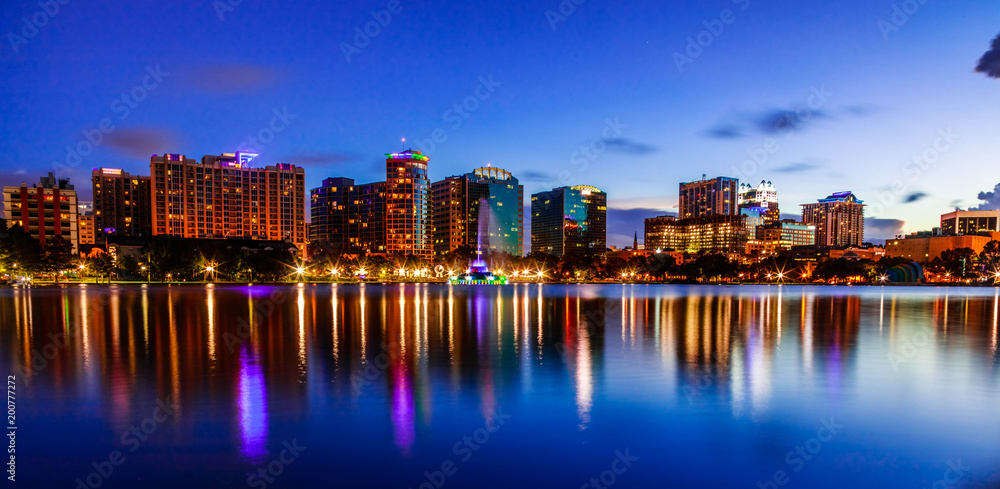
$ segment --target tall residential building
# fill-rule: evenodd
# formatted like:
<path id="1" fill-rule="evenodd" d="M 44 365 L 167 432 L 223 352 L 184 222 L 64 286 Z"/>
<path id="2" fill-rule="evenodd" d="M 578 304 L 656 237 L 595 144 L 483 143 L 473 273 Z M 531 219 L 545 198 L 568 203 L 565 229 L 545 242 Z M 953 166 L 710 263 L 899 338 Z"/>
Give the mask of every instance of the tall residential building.
<path id="1" fill-rule="evenodd" d="M 802 204 L 802 223 L 808 225 L 816 226 L 816 235 L 815 244 L 819 246 L 834 247 L 861 246 L 863 242 L 864 230 L 864 203 L 851 192 L 847 191 L 835 193 L 824 199 L 820 199 L 817 203 Z"/>
<path id="2" fill-rule="evenodd" d="M 438 255 L 448 253 L 463 244 L 475 248 L 481 243 L 484 249 L 508 253 L 518 256 L 523 255 L 523 188 L 512 174 L 505 170 L 488 166 L 464 175 L 450 177 L 432 184 L 434 253 Z M 488 212 L 481 211 L 480 206 L 485 202 L 489 207 Z M 488 222 L 480 222 L 480 216 L 487 216 Z M 480 237 L 480 228 L 487 234 Z"/>
<path id="3" fill-rule="evenodd" d="M 533 194 L 531 200 L 532 227 L 531 232 L 531 251 L 563 256 L 576 253 L 593 254 L 605 253 L 607 246 L 607 194 L 596 187 L 585 185 L 579 185 L 571 187 L 561 187 L 549 191 Z"/>
<path id="4" fill-rule="evenodd" d="M 731 253 L 742 253 L 746 246 L 748 234 L 745 215 L 717 215 L 699 218 L 682 219 L 672 216 L 662 216 L 645 219 L 645 250 L 671 250 L 689 253 L 696 253 L 704 251 Z"/>
<path id="5" fill-rule="evenodd" d="M 238 152 L 203 157 L 201 162 L 176 154 L 155 155 L 151 157 L 150 166 L 152 186 L 152 235 L 172 235 L 193 238 L 246 238 L 266 240 L 285 240 L 295 244 L 302 252 L 306 242 L 304 168 L 284 163 L 259 168 L 252 166 L 256 154 Z"/>
<path id="6" fill-rule="evenodd" d="M 954 235 L 973 234 L 981 232 L 994 231 L 998 231 L 998 221 L 1000 217 L 1000 211 L 996 210 L 986 211 L 960 211 L 956 211 L 942 215 L 940 220 L 941 224 L 942 233 L 946 235 Z"/>
<path id="7" fill-rule="evenodd" d="M 93 220 L 95 239 L 103 242 L 105 233 L 121 236 L 138 237 L 149 237 L 152 233 L 150 182 L 150 176 L 131 175 L 119 169 L 97 168 L 92 171 L 93 203 Z"/>
<path id="8" fill-rule="evenodd" d="M 382 254 L 386 253 L 385 210 L 385 182 L 380 182 L 357 185 L 353 179 L 341 177 L 323 179 L 322 186 L 310 190 L 311 213 L 310 242 L 324 243 L 337 250 L 347 253 L 359 253 Z"/>
<path id="9" fill-rule="evenodd" d="M 680 183 L 679 208 L 679 217 L 683 219 L 722 215 L 737 215 L 738 191 L 739 184 L 738 179 L 729 177 L 717 177 L 709 180 L 704 177 L 700 181 Z"/>
<path id="10" fill-rule="evenodd" d="M 385 200 L 387 253 L 391 255 L 413 255 L 420 258 L 430 259 L 432 255 L 430 203 L 430 184 L 428 176 L 428 157 L 423 155 L 418 151 L 407 150 L 400 153 L 386 154 L 386 179 Z"/>
<path id="11" fill-rule="evenodd" d="M 739 187 L 737 201 L 739 210 L 749 209 L 758 210 L 760 213 L 764 223 L 770 224 L 780 221 L 780 214 L 776 189 L 771 182 L 762 180 L 760 184 L 755 187 L 748 184 L 740 184 Z"/>
<path id="12" fill-rule="evenodd" d="M 79 241 L 78 228 L 78 209 L 77 194 L 69 179 L 57 179 L 51 171 L 48 176 L 40 178 L 40 182 L 29 187 L 23 183 L 19 187 L 11 186 L 3 186 L 4 216 L 9 227 L 18 226 L 23 228 L 43 246 L 57 236 L 70 243 L 75 254 L 78 250 Z"/>

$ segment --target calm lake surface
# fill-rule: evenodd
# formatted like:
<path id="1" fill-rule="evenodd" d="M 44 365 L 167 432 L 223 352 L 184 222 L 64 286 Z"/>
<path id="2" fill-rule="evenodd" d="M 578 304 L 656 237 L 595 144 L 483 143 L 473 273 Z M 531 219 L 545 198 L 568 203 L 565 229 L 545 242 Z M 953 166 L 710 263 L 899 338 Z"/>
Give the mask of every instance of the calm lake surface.
<path id="1" fill-rule="evenodd" d="M 837 487 L 997 487 L 1000 480 L 1000 373 L 997 352 L 999 296 L 992 288 L 606 285 L 531 285 L 499 286 L 393 285 L 184 286 L 95 286 L 35 289 L 0 289 L 0 373 L 16 376 L 16 457 L 19 487 L 69 487 L 98 482 L 102 488 L 169 487 L 569 487 Z"/>

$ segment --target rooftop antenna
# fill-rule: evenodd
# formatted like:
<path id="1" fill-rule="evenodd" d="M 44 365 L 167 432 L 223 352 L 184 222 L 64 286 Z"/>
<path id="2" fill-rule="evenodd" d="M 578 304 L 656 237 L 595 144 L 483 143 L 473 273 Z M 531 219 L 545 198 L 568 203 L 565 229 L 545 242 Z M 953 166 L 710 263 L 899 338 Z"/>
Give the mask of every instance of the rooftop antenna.
<path id="1" fill-rule="evenodd" d="M 402 151 L 405 151 L 406 149 L 405 145 L 406 139 L 404 136 L 401 140 L 402 142 Z"/>

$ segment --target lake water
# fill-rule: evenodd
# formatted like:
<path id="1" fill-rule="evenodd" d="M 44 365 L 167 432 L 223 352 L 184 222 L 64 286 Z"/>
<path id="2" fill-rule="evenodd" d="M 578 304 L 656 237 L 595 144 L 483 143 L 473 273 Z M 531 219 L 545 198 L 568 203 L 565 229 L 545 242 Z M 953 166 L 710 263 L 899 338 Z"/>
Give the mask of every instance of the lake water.
<path id="1" fill-rule="evenodd" d="M 289 487 L 609 487 L 882 488 L 997 487 L 1000 483 L 1000 386 L 997 344 L 1000 295 L 992 288 L 606 285 L 530 285 L 498 286 L 397 285 L 107 286 L 0 290 L 0 365 L 16 378 L 16 475 L 21 487 Z"/>

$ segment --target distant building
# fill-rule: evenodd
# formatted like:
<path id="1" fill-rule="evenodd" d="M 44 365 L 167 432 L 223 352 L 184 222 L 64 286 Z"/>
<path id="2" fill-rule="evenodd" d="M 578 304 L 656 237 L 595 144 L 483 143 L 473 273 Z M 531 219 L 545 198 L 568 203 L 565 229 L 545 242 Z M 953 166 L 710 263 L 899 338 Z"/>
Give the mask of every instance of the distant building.
<path id="1" fill-rule="evenodd" d="M 40 178 L 40 182 L 29 187 L 23 183 L 19 186 L 3 186 L 4 217 L 9 227 L 20 226 L 43 246 L 57 236 L 71 244 L 73 253 L 77 253 L 79 245 L 78 209 L 77 194 L 73 185 L 69 183 L 69 179 L 57 179 L 51 171 L 48 176 Z"/>
<path id="2" fill-rule="evenodd" d="M 779 222 L 758 227 L 756 236 L 748 241 L 747 251 L 748 255 L 757 252 L 763 255 L 771 255 L 783 250 L 789 250 L 795 246 L 813 246 L 815 242 L 816 228 L 812 225 L 808 225 L 789 220 L 784 220 Z"/>
<path id="3" fill-rule="evenodd" d="M 287 240 L 303 251 L 306 242 L 304 169 L 290 164 L 282 163 L 261 168 L 252 166 L 256 154 L 237 152 L 215 156 L 205 155 L 200 162 L 177 154 L 153 155 L 150 161 L 152 201 L 152 234 L 180 236 L 191 238 L 246 238 L 264 240 Z"/>
<path id="4" fill-rule="evenodd" d="M 771 182 L 762 180 L 760 184 L 755 187 L 748 184 L 740 184 L 737 197 L 738 207 L 739 211 L 748 210 L 755 210 L 759 211 L 764 223 L 772 223 L 780 221 L 780 213 L 776 189 Z"/>
<path id="5" fill-rule="evenodd" d="M 812 225 L 816 227 L 816 245 L 821 246 L 834 247 L 861 246 L 863 242 L 864 228 L 864 203 L 850 191 L 835 193 L 824 199 L 820 199 L 817 203 L 802 204 L 802 222 L 807 225 Z"/>
<path id="6" fill-rule="evenodd" d="M 662 216 L 645 219 L 645 246 L 647 250 L 671 250 L 689 253 L 696 253 L 704 251 L 731 253 L 743 253 L 747 246 L 748 234 L 745 215 L 716 215 L 702 218 L 682 219 L 671 216 Z"/>
<path id="7" fill-rule="evenodd" d="M 679 206 L 679 217 L 683 219 L 713 216 L 718 215 L 737 215 L 738 193 L 739 184 L 737 178 L 725 177 L 718 177 L 711 179 L 703 179 L 699 181 L 680 183 Z"/>
<path id="8" fill-rule="evenodd" d="M 428 157 L 423 155 L 418 151 L 407 150 L 400 153 L 386 154 L 386 179 L 385 200 L 387 253 L 391 255 L 413 255 L 420 258 L 430 259 L 432 255 L 431 221 L 430 210 L 431 200 L 428 173 Z"/>
<path id="9" fill-rule="evenodd" d="M 998 227 L 998 221 L 1000 221 L 1000 211 L 996 210 L 986 211 L 956 211 L 941 215 L 941 225 L 942 233 L 946 235 L 951 235 L 974 234 L 981 232 L 991 232 L 1000 231 Z"/>
<path id="10" fill-rule="evenodd" d="M 332 249 L 348 253 L 386 254 L 385 213 L 385 182 L 380 182 L 356 185 L 353 179 L 341 177 L 323 179 L 322 186 L 310 190 L 311 217 L 310 234 L 310 242 L 328 244 Z"/>
<path id="11" fill-rule="evenodd" d="M 901 257 L 920 263 L 927 263 L 941 256 L 941 253 L 947 250 L 955 250 L 961 248 L 969 248 L 979 254 L 990 240 L 1000 240 L 1000 232 L 992 232 L 985 232 L 981 235 L 953 235 L 937 236 L 926 234 L 915 234 L 899 239 L 886 240 L 885 254 L 890 257 Z"/>
<path id="12" fill-rule="evenodd" d="M 95 168 L 92 172 L 92 183 L 94 203 L 93 208 L 93 220 L 95 239 L 102 242 L 105 233 L 131 237 L 150 237 L 152 232 L 150 176 L 131 175 L 119 169 L 103 168 Z"/>
<path id="13" fill-rule="evenodd" d="M 95 231 L 94 224 L 95 224 L 93 208 L 93 202 L 78 202 L 78 236 L 80 245 L 95 245 Z"/>
<path id="14" fill-rule="evenodd" d="M 464 175 L 450 177 L 432 184 L 433 232 L 434 251 L 436 255 L 445 254 L 464 244 L 475 248 L 479 242 L 479 230 L 480 202 L 487 202 L 489 206 L 489 222 L 485 224 L 489 234 L 481 243 L 488 244 L 490 250 L 504 252 L 519 256 L 523 255 L 523 188 L 509 171 L 493 167 L 483 167 Z"/>
<path id="15" fill-rule="evenodd" d="M 570 187 L 562 187 L 532 195 L 531 200 L 532 227 L 531 232 L 531 252 L 541 252 L 561 256 L 578 253 L 592 255 L 605 253 L 607 246 L 607 194 L 596 187 L 584 185 Z"/>

